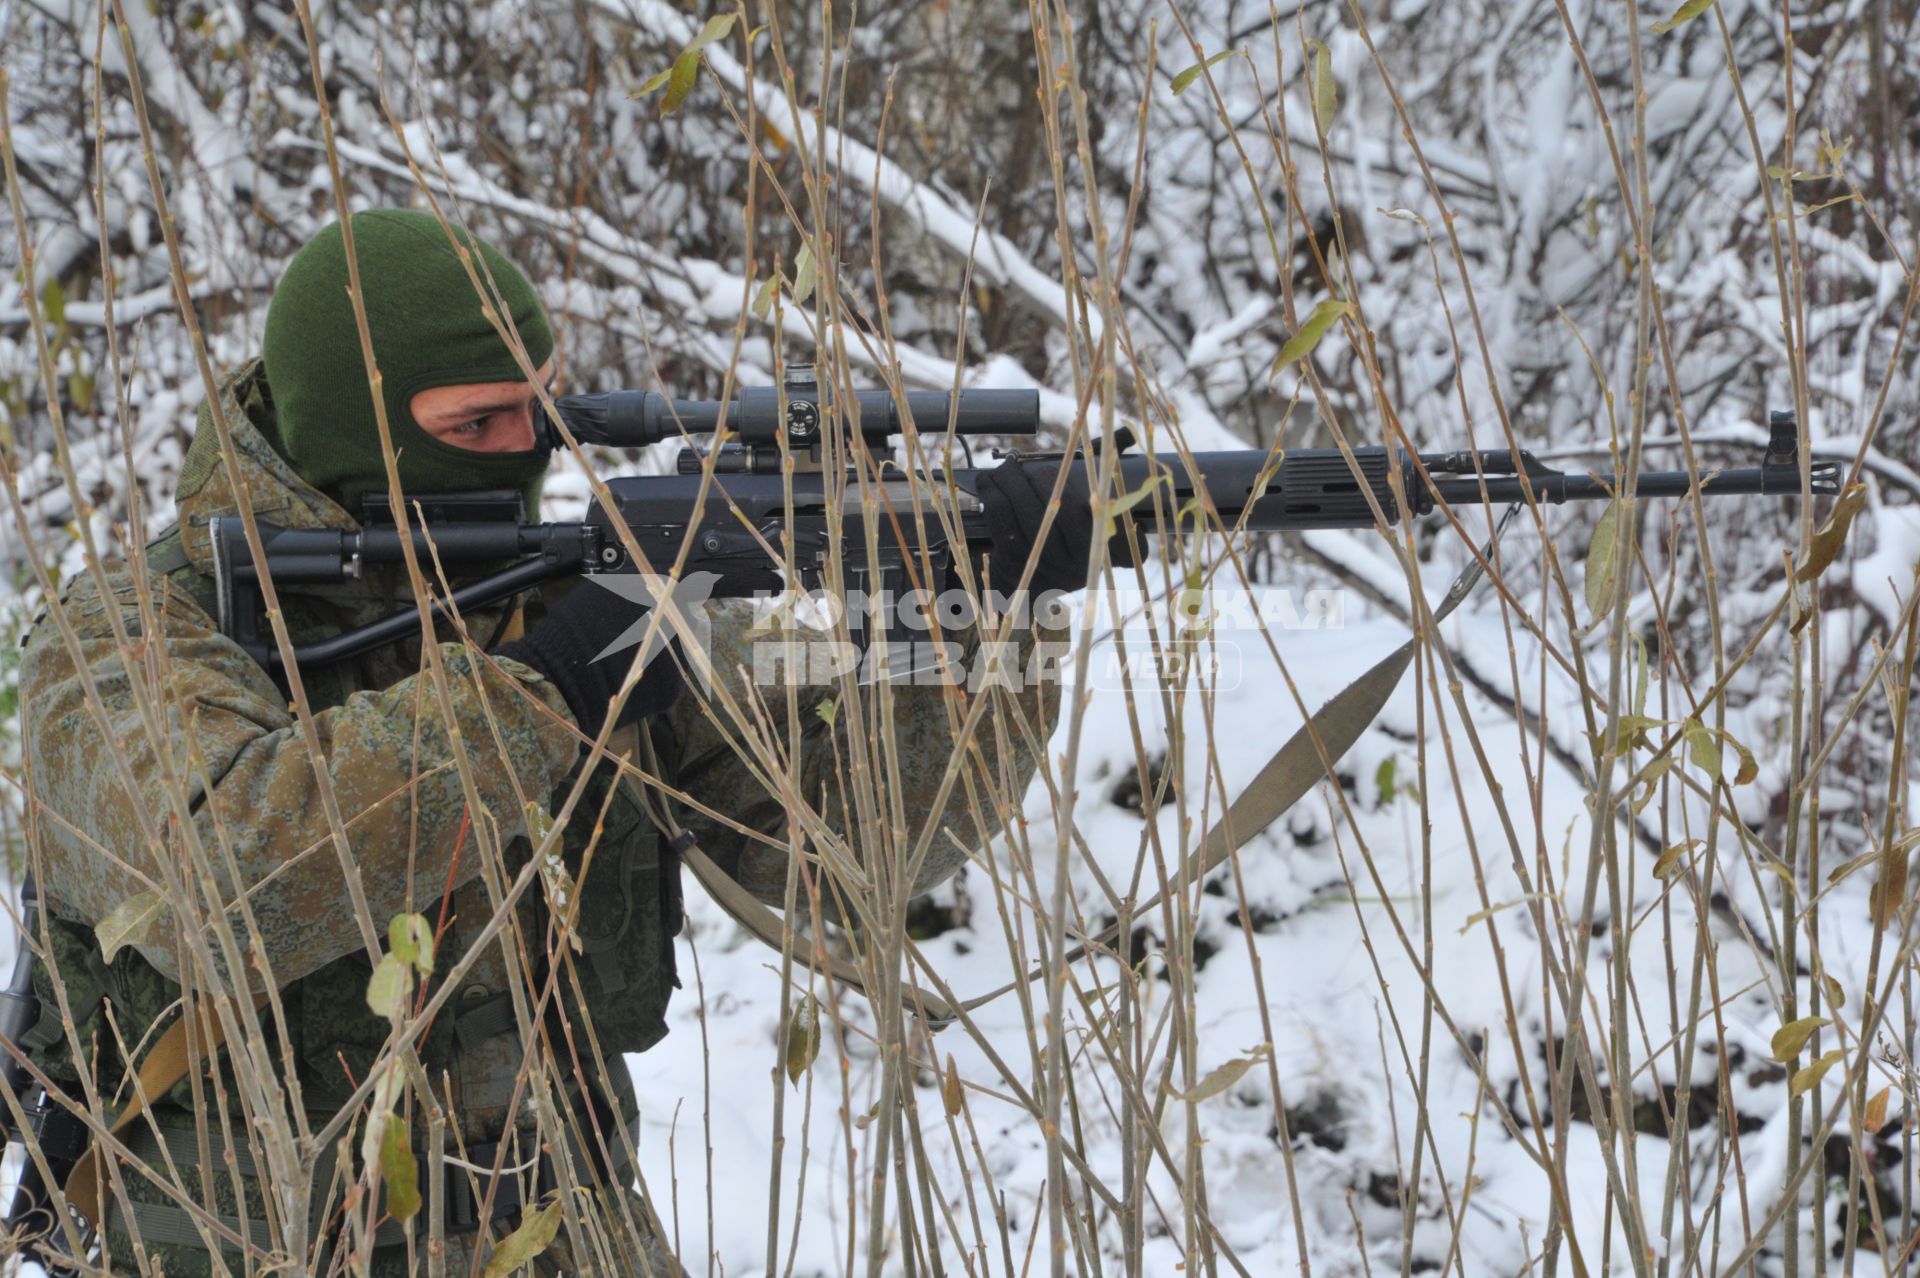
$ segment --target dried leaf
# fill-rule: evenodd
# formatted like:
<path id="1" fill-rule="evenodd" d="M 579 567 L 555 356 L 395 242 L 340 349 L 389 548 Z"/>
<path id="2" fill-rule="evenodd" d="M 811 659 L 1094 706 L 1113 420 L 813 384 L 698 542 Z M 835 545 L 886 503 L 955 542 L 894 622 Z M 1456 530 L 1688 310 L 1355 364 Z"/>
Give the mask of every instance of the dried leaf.
<path id="1" fill-rule="evenodd" d="M 1253 1066 L 1265 1058 L 1268 1048 L 1263 1044 L 1247 1056 L 1232 1059 L 1218 1066 L 1207 1074 L 1188 1092 L 1184 1093 L 1175 1090 L 1173 1094 L 1179 1099 L 1190 1102 L 1199 1102 L 1220 1094 L 1232 1086 Z"/>
<path id="2" fill-rule="evenodd" d="M 514 1232 L 496 1246 L 483 1272 L 483 1278 L 504 1278 L 524 1267 L 546 1250 L 556 1236 L 561 1220 L 562 1201 L 556 1198 L 544 1207 L 523 1217 L 521 1224 Z"/>
<path id="3" fill-rule="evenodd" d="M 678 55 L 671 67 L 666 91 L 661 104 L 662 115 L 676 111 L 686 100 L 695 86 L 700 62 L 700 55 L 697 50 L 689 49 Z"/>
<path id="4" fill-rule="evenodd" d="M 1864 506 L 1866 498 L 1866 485 L 1857 483 L 1850 486 L 1841 494 L 1826 521 L 1813 536 L 1805 563 L 1795 571 L 1794 580 L 1801 584 L 1813 583 L 1836 558 L 1844 544 L 1852 520 Z"/>
<path id="5" fill-rule="evenodd" d="M 1871 912 L 1876 927 L 1884 928 L 1891 923 L 1897 910 L 1905 898 L 1908 872 L 1908 858 L 1897 851 L 1897 846 L 1884 855 L 1881 876 L 1876 883 L 1870 898 Z"/>
<path id="6" fill-rule="evenodd" d="M 1270 378 L 1283 368 L 1307 356 L 1331 328 L 1342 318 L 1350 314 L 1353 306 L 1347 302 L 1327 299 L 1320 302 L 1295 334 L 1287 340 L 1277 355 L 1269 372 Z"/>
<path id="7" fill-rule="evenodd" d="M 1837 1009 L 1845 1006 L 1845 990 L 1836 979 L 1829 974 L 1823 972 L 1820 978 L 1823 992 L 1830 1006 Z"/>
<path id="8" fill-rule="evenodd" d="M 1645 716 L 1649 688 L 1649 662 L 1647 648 L 1644 638 L 1637 631 L 1630 635 L 1630 649 L 1633 666 L 1633 709 L 1635 715 Z"/>
<path id="9" fill-rule="evenodd" d="M 811 1066 L 819 1053 L 821 1042 L 818 1001 L 810 993 L 793 1014 L 789 1022 L 784 1052 L 785 1068 L 791 1082 L 797 1085 L 798 1080 Z"/>
<path id="10" fill-rule="evenodd" d="M 525 804 L 523 812 L 528 840 L 535 849 L 542 848 L 552 835 L 555 823 L 552 816 L 544 806 L 536 802 L 530 801 Z"/>
<path id="11" fill-rule="evenodd" d="M 1708 11 L 1712 6 L 1714 0 L 1685 0 L 1667 20 L 1653 23 L 1652 31 L 1657 34 L 1665 34 Z"/>
<path id="12" fill-rule="evenodd" d="M 418 1166 L 410 1144 L 408 1123 L 396 1114 L 387 1118 L 380 1149 L 381 1172 L 386 1188 L 387 1209 L 394 1218 L 401 1221 L 408 1220 L 420 1210 L 421 1198 L 418 1183 Z"/>
<path id="13" fill-rule="evenodd" d="M 1788 1064 L 1797 1057 L 1816 1030 L 1830 1023 L 1827 1017 L 1814 1016 L 1802 1018 L 1785 1024 L 1771 1037 L 1770 1054 L 1774 1060 Z"/>
<path id="14" fill-rule="evenodd" d="M 1662 755 L 1650 760 L 1640 792 L 1631 799 L 1632 810 L 1636 815 L 1643 811 L 1658 793 L 1660 780 L 1671 770 L 1673 761 L 1671 755 Z"/>
<path id="15" fill-rule="evenodd" d="M 375 968 L 367 986 L 366 999 L 369 1008 L 378 1016 L 392 1018 L 412 991 L 412 969 L 395 955 L 390 953 L 382 957 Z"/>
<path id="16" fill-rule="evenodd" d="M 1880 858 L 1880 852 L 1867 852 L 1842 863 L 1829 872 L 1827 881 L 1829 885 L 1836 883 L 1859 869 L 1877 862 Z"/>
<path id="17" fill-rule="evenodd" d="M 813 292 L 817 278 L 817 266 L 810 242 L 802 245 L 795 264 L 795 275 L 792 291 L 792 301 L 796 306 L 803 305 Z"/>
<path id="18" fill-rule="evenodd" d="M 1313 55 L 1310 78 L 1314 118 L 1319 132 L 1324 135 L 1330 128 L 1337 113 L 1337 88 L 1332 75 L 1330 49 L 1319 41 L 1310 41 Z"/>
<path id="19" fill-rule="evenodd" d="M 953 1055 L 948 1054 L 947 1069 L 942 1081 L 941 1092 L 946 1115 L 955 1116 L 960 1114 L 964 1105 L 964 1094 L 962 1084 L 957 1071 L 957 1063 Z"/>
<path id="20" fill-rule="evenodd" d="M 1885 1127 L 1890 1096 L 1892 1089 L 1890 1085 L 1881 1089 L 1868 1101 L 1865 1112 L 1863 1125 L 1866 1133 L 1875 1134 Z"/>
<path id="21" fill-rule="evenodd" d="M 1691 839 L 1665 849 L 1656 860 L 1652 871 L 1655 877 L 1663 881 L 1670 881 L 1678 877 L 1687 868 L 1694 850 L 1705 846 L 1703 840 Z"/>
<path id="22" fill-rule="evenodd" d="M 111 964 L 121 949 L 130 944 L 137 945 L 145 943 L 150 937 L 157 922 L 168 912 L 164 900 L 158 891 L 144 891 L 127 898 L 114 908 L 95 928 L 96 938 L 101 947 L 105 963 Z"/>
<path id="23" fill-rule="evenodd" d="M 1204 71 L 1239 53 L 1238 48 L 1223 51 L 1206 58 L 1201 62 L 1187 68 L 1173 77 L 1171 91 L 1176 96 L 1182 93 L 1200 78 Z"/>
<path id="24" fill-rule="evenodd" d="M 1585 597 L 1590 615 L 1597 618 L 1611 610 L 1616 595 L 1618 546 L 1622 517 L 1622 505 L 1615 499 L 1608 506 L 1596 526 L 1585 562 Z"/>
<path id="25" fill-rule="evenodd" d="M 1738 786 L 1750 784 L 1757 778 L 1758 770 L 1757 761 L 1752 751 L 1736 740 L 1723 734 L 1725 743 L 1732 746 L 1737 753 L 1739 761 L 1732 784 Z"/>
<path id="26" fill-rule="evenodd" d="M 1836 1049 L 1826 1053 L 1813 1063 L 1795 1072 L 1790 1080 L 1789 1087 L 1790 1098 L 1799 1096 L 1814 1087 L 1831 1067 L 1843 1059 L 1843 1051 Z"/>

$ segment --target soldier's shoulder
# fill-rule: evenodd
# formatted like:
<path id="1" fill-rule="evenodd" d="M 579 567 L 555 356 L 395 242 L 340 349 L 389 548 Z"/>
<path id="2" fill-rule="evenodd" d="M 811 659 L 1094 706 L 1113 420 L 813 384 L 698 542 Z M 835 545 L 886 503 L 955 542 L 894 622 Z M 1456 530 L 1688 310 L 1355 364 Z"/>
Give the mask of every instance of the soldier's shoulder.
<path id="1" fill-rule="evenodd" d="M 63 642 L 62 630 L 53 617 L 57 607 L 82 643 L 115 637 L 114 618 L 116 613 L 129 640 L 143 636 L 148 610 L 166 622 L 169 630 L 214 624 L 192 593 L 169 575 L 151 571 L 138 573 L 129 562 L 117 561 L 97 573 L 83 569 L 66 580 L 51 601 L 42 601 L 25 628 L 19 641 L 28 654 Z"/>

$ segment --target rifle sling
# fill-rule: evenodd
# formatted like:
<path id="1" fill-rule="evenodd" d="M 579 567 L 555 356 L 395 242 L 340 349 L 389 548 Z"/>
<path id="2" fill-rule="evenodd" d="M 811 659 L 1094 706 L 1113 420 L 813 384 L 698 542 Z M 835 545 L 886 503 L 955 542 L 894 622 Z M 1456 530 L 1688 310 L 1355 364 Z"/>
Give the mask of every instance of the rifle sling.
<path id="1" fill-rule="evenodd" d="M 1332 770 L 1375 719 L 1395 691 L 1422 639 L 1418 632 L 1334 696 L 1282 745 L 1186 860 L 1181 876 L 1184 882 L 1198 883 L 1286 812 Z M 670 837 L 684 844 L 683 859 L 710 895 L 742 927 L 775 950 L 784 949 L 786 928 L 781 916 L 729 877 L 680 827 L 664 802 L 647 804 Z M 936 1031 L 1019 987 L 1100 950 L 1110 950 L 1121 940 L 1117 923 L 1072 949 L 1058 963 L 1034 967 L 1026 975 L 989 992 L 955 1004 L 907 981 L 902 996 Z M 1435 627 L 1456 609 L 1478 581 L 1485 562 L 1519 506 L 1508 506 L 1487 547 L 1460 572 L 1431 616 Z M 831 978 L 871 997 L 859 969 L 843 958 L 828 957 Z M 1161 905 L 1161 893 L 1134 909 L 1136 918 Z M 641 748 L 650 752 L 647 735 L 640 734 Z"/>
<path id="2" fill-rule="evenodd" d="M 117 1136 L 145 1112 L 151 1102 L 162 1097 L 192 1069 L 197 1060 L 211 1057 L 225 1042 L 224 1022 L 210 1006 L 202 1005 L 200 1042 L 197 1046 L 188 1040 L 189 1008 L 157 1039 L 140 1064 L 131 1101 L 107 1129 Z M 101 1142 L 95 1139 L 69 1176 L 64 1191 L 69 1206 L 82 1214 L 90 1227 L 98 1228 L 103 1219 L 104 1150 Z M 265 994 L 256 996 L 256 1006 L 265 1005 Z"/>

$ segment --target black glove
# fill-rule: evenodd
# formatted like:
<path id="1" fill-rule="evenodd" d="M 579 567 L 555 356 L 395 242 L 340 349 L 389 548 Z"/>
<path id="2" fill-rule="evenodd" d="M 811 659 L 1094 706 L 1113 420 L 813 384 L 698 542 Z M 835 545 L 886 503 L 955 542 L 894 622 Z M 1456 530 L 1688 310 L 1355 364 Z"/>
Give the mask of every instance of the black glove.
<path id="1" fill-rule="evenodd" d="M 993 543 L 989 583 L 994 590 L 1009 596 L 1017 587 L 1038 533 L 1062 461 L 1057 458 L 1027 459 L 1017 456 L 982 474 L 976 489 Z M 1085 480 L 1070 478 L 1028 585 L 1034 595 L 1051 590 L 1076 591 L 1086 587 L 1086 570 L 1094 529 Z M 1125 534 L 1117 531 L 1109 541 L 1109 556 L 1117 567 L 1131 567 L 1134 561 Z"/>
<path id="2" fill-rule="evenodd" d="M 612 652 L 605 652 L 632 627 L 645 622 L 649 611 L 615 591 L 584 580 L 565 593 L 526 636 L 498 645 L 492 652 L 528 665 L 558 687 L 583 735 L 598 736 L 612 699 L 631 666 L 643 628 L 634 634 L 633 641 Z M 646 664 L 615 725 L 616 729 L 672 708 L 685 686 L 672 656 L 663 648 Z M 670 624 L 664 619 L 659 624 L 663 630 Z"/>

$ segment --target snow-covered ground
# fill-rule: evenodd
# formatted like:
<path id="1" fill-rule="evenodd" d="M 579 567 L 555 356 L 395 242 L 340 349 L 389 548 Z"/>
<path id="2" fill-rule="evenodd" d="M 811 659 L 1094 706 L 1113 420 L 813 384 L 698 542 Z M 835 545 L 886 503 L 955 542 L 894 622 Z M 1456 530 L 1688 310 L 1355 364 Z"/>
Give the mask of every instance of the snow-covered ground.
<path id="1" fill-rule="evenodd" d="M 1550 1193 L 1538 1165 L 1502 1125 L 1488 1097 L 1502 1098 L 1521 1118 L 1507 998 L 1540 1093 L 1546 1018 L 1538 942 L 1501 831 L 1493 789 L 1465 758 L 1459 723 L 1449 725 L 1465 769 L 1459 783 L 1447 773 L 1431 702 L 1427 724 L 1429 771 L 1417 785 L 1416 691 L 1410 674 L 1379 719 L 1340 764 L 1348 805 L 1323 786 L 1242 850 L 1240 867 L 1254 929 L 1249 953 L 1228 868 L 1199 900 L 1198 1076 L 1269 1041 L 1290 1117 L 1304 1221 L 1292 1218 L 1265 1064 L 1198 1107 L 1212 1217 L 1248 1273 L 1279 1274 L 1297 1265 L 1296 1232 L 1305 1230 L 1315 1273 L 1338 1275 L 1401 1264 L 1401 1199 L 1420 1114 L 1415 1082 L 1426 999 L 1420 972 L 1430 900 L 1433 990 L 1448 1022 L 1487 1052 L 1483 1079 L 1444 1023 L 1434 1023 L 1414 1253 L 1418 1269 L 1447 1259 L 1464 1186 L 1472 1185 L 1459 1244 L 1466 1274 L 1522 1273 L 1543 1244 Z M 697 893 L 689 907 L 705 997 L 689 983 L 665 1045 L 631 1063 L 643 1107 L 643 1170 L 653 1188 L 678 1183 L 678 1235 L 689 1262 L 711 1249 L 729 1274 L 764 1267 L 774 1088 L 787 1088 L 777 1034 L 781 1004 L 773 957 Z M 1538 844 L 1565 896 L 1555 908 L 1577 915 L 1589 832 L 1585 782 L 1556 761 L 1546 764 L 1534 812 L 1518 762 L 1536 753 L 1508 711 L 1468 688 L 1465 700 L 1531 862 Z M 814 1110 L 810 1151 L 800 1154 L 797 1106 L 789 1104 L 781 1193 L 783 1249 L 805 1165 L 797 1272 L 844 1272 L 849 1158 L 832 1046 L 801 1084 Z M 1738 1060 L 1733 1095 L 1741 1113 L 1773 1117 L 1750 1141 L 1746 1191 L 1761 1212 L 1778 1184 L 1785 1074 L 1761 1069 L 1779 1019 L 1755 957 L 1727 927 L 1716 925 L 1727 1042 Z M 985 1053 L 956 1029 L 934 1040 L 958 1064 L 997 1188 L 1006 1195 L 1017 1257 L 1043 1222 L 1044 1141 L 1027 1111 L 993 1097 L 999 1077 Z M 1091 699 L 1078 771 L 1080 831 L 1110 880 L 1132 876 L 1142 831 L 1136 794 L 1119 793 L 1134 771 L 1126 698 L 1103 690 Z M 1225 634 L 1244 654 L 1242 681 L 1212 706 L 1212 731 L 1228 790 L 1235 794 L 1301 722 L 1285 681 L 1257 636 Z M 1643 1030 L 1661 1050 L 1660 1081 L 1669 1085 L 1667 972 L 1689 968 L 1693 914 L 1677 893 L 1667 949 L 1651 852 L 1623 841 L 1621 858 L 1636 912 L 1631 968 L 1645 998 L 1633 1061 L 1644 1063 Z M 1354 603 L 1342 628 L 1275 631 L 1281 654 L 1308 705 L 1317 706 L 1406 638 L 1405 626 Z M 976 863 L 939 899 L 972 901 L 971 919 L 925 946 L 946 981 L 963 995 L 997 987 L 1015 973 L 984 869 Z M 1608 1218 L 1604 1168 L 1590 1126 L 1573 1124 L 1569 1160 L 1572 1228 L 1594 1267 Z M 1121 1166 L 1117 1106 L 1088 1101 L 1112 1086 L 1096 1047 L 1074 1056 L 1089 1164 L 1108 1173 Z M 1144 1273 L 1171 1273 L 1182 1258 L 1177 1191 L 1158 1171 L 1149 1182 L 1165 1215 L 1148 1216 Z M 982 1030 L 1031 1087 L 1027 1023 L 1011 995 L 979 1015 Z M 920 1076 L 924 1135 L 936 1165 L 954 1167 L 935 1073 Z M 844 1058 L 855 1115 L 873 1105 L 878 1074 L 871 1046 L 853 1037 Z M 1645 1201 L 1658 1204 L 1667 1162 L 1664 1136 L 1641 1136 Z M 1549 724 L 1557 729 L 1578 711 L 1565 679 L 1549 679 Z M 1455 643 L 1500 642 L 1482 614 L 1449 627 Z M 1051 810 L 1040 795 L 1029 806 L 1035 849 L 1051 847 Z M 1841 931 L 1827 957 L 1836 977 L 1866 957 Z M 1091 913 L 1102 898 L 1083 862 L 1071 871 L 1076 896 Z M 967 1197 L 957 1174 L 935 1179 L 964 1223 Z M 1169 1105 L 1162 1130 L 1174 1149 L 1184 1138 L 1184 1108 Z M 859 996 L 846 995 L 841 1012 L 853 1027 L 872 1024 Z M 1592 942 L 1595 980 L 1614 969 L 1604 934 Z M 1717 1048 L 1706 1049 L 1693 1081 L 1711 1092 Z M 1188 720 L 1196 759 L 1207 747 L 1198 703 Z M 1724 1217 L 1724 1246 L 1736 1251 L 1743 1238 L 1736 1215 Z M 868 1175 L 866 1134 L 853 1134 L 859 1177 Z M 1105 1220 L 1105 1250 L 1119 1256 L 1120 1222 Z M 1115 980 L 1112 964 L 1084 974 L 1085 988 Z M 1428 846 L 1420 842 L 1421 792 L 1433 824 Z M 997 1272 L 998 1236 L 988 1218 L 989 1272 Z M 710 1115 L 713 1147 L 710 1176 L 700 1124 Z M 1070 1040 L 1084 1044 L 1088 1016 L 1077 1012 Z M 1603 990 L 1592 1007 L 1603 1039 L 1607 1005 Z M 1148 742 L 1156 741 L 1150 701 L 1141 699 Z M 966 1236 L 946 1241 L 952 1257 L 976 1244 Z M 1615 1235 L 1613 1272 L 1631 1272 Z M 1253 981 L 1257 963 L 1265 979 L 1265 1015 Z M 1162 812 L 1163 836 L 1173 837 L 1175 813 Z M 695 1050 L 703 1019 L 710 1052 Z M 1643 1074 L 1635 1095 L 1654 1095 Z"/>

